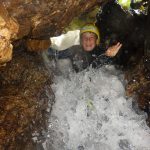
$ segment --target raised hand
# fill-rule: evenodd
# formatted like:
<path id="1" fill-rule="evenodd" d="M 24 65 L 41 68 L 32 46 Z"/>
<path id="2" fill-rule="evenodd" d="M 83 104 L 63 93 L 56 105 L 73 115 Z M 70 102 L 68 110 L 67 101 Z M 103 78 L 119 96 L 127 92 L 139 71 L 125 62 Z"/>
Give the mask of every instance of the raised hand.
<path id="1" fill-rule="evenodd" d="M 106 56 L 113 57 L 117 54 L 119 50 L 122 46 L 122 45 L 119 41 L 117 44 L 110 47 L 109 47 L 105 53 Z"/>

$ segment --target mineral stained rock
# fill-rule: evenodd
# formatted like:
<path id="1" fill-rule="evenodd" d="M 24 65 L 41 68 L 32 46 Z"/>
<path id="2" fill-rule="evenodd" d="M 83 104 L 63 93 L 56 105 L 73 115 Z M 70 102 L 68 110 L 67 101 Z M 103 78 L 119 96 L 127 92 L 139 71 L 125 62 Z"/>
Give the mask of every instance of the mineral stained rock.
<path id="1" fill-rule="evenodd" d="M 49 47 L 50 47 L 51 43 L 52 42 L 48 39 L 49 40 L 36 40 L 32 39 L 34 40 L 30 39 L 26 41 L 26 45 L 28 50 L 31 51 L 35 51 L 39 52 L 45 50 Z"/>
<path id="2" fill-rule="evenodd" d="M 11 43 L 11 40 L 16 38 L 16 34 L 17 34 L 19 27 L 18 29 L 18 25 L 15 20 L 15 19 L 12 18 L 8 16 L 8 14 L 4 7 L 1 4 L 0 9 L 0 64 L 2 64 L 11 60 L 12 58 L 12 51 L 13 47 Z"/>
<path id="3" fill-rule="evenodd" d="M 11 60 L 12 56 L 12 50 L 13 48 L 11 44 L 11 41 L 17 39 L 26 38 L 42 40 L 48 40 L 50 37 L 59 35 L 63 30 L 71 21 L 74 17 L 79 15 L 80 14 L 93 7 L 99 3 L 104 0 L 62 0 L 64 1 L 56 0 L 21 0 L 1 0 L 0 9 L 0 48 L 0 64 L 1 64 L 10 60 Z M 40 49 L 35 47 L 34 50 L 38 50 Z M 32 43 L 32 47 L 29 49 L 33 49 L 33 45 Z M 40 43 L 43 41 L 39 41 Z"/>
<path id="4" fill-rule="evenodd" d="M 42 59 L 37 53 L 29 52 L 21 48 L 15 50 L 14 55 L 14 59 L 5 66 L 0 68 L 1 71 L 0 76 L 0 135 L 0 150 L 10 149 L 11 150 L 21 149 L 30 150 L 30 149 L 34 150 L 34 145 L 31 140 L 33 134 L 37 133 L 39 134 L 46 130 L 47 122 L 46 116 L 50 113 L 52 102 L 53 104 L 54 96 L 50 86 L 51 84 L 51 78 L 48 73 L 43 63 L 42 64 Z M 49 105 L 49 110 L 47 109 Z M 42 134 L 41 137 L 42 139 Z"/>

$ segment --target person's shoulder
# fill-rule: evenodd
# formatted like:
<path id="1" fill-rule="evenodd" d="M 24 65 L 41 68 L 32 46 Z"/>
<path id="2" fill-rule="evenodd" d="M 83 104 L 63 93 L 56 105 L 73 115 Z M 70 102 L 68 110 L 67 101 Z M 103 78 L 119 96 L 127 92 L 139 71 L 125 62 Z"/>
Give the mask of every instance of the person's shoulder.
<path id="1" fill-rule="evenodd" d="M 81 45 L 74 45 L 69 48 L 67 49 L 74 51 L 81 51 L 82 49 Z"/>
<path id="2" fill-rule="evenodd" d="M 74 45 L 69 48 L 73 49 L 82 48 L 81 45 Z"/>

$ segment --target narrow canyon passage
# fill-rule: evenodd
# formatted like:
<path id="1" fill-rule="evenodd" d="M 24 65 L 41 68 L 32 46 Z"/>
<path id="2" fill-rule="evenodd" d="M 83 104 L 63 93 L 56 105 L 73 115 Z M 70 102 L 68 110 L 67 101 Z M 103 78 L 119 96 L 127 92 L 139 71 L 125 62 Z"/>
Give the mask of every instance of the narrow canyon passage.
<path id="1" fill-rule="evenodd" d="M 150 150 L 150 66 L 150 0 L 62 0 L 64 1 L 56 0 L 1 0 L 0 5 L 0 104 L 0 150 Z M 58 69 L 56 57 L 52 62 L 52 57 L 48 56 L 48 50 L 52 49 L 60 51 L 67 49 L 73 45 L 79 45 L 81 42 L 80 30 L 84 25 L 90 23 L 95 24 L 100 32 L 100 42 L 99 46 L 105 50 L 119 42 L 123 45 L 115 57 L 115 65 L 105 65 L 97 69 L 88 68 L 78 73 L 70 72 L 66 63 L 62 61 Z M 71 34 L 68 39 L 64 38 L 67 33 Z M 54 39 L 61 35 L 61 40 Z M 76 29 L 76 32 L 71 32 Z"/>
<path id="2" fill-rule="evenodd" d="M 42 145 L 44 150 L 150 150 L 150 132 L 149 128 L 146 123 L 147 114 L 139 109 L 134 98 L 128 97 L 126 95 L 125 87 L 127 83 L 124 72 L 116 68 L 115 65 L 105 65 L 97 69 L 94 69 L 91 67 L 78 73 L 72 72 L 67 72 L 68 68 L 65 61 L 61 61 L 61 74 L 58 65 L 57 59 L 52 61 L 46 52 L 43 52 L 43 59 L 48 70 L 51 75 L 52 71 L 54 75 L 53 83 L 51 86 L 55 96 L 55 102 L 52 107 L 52 111 L 49 117 L 48 129 L 46 141 Z M 67 48 L 67 42 L 60 42 L 63 40 L 69 41 L 71 36 L 71 41 L 75 41 L 76 37 L 73 34 L 79 31 L 75 31 L 68 35 L 66 34 L 55 39 L 58 43 L 59 40 L 58 48 L 63 46 Z"/>

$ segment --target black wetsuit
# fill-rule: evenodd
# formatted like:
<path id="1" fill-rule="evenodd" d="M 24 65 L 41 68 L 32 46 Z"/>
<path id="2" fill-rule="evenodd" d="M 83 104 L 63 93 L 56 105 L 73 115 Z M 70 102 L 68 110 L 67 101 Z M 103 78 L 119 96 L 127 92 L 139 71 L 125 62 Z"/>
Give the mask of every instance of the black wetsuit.
<path id="1" fill-rule="evenodd" d="M 58 59 L 67 59 L 69 58 L 71 60 L 73 68 L 77 71 L 77 72 L 82 70 L 85 69 L 91 65 L 92 65 L 92 67 L 96 68 L 106 64 L 111 64 L 113 62 L 113 58 L 109 57 L 104 54 L 105 53 L 105 49 L 99 46 L 95 47 L 95 49 L 89 52 L 83 50 L 81 46 L 79 45 L 75 45 L 65 50 L 61 51 L 54 50 L 50 48 L 48 50 L 49 55 L 54 57 Z"/>

